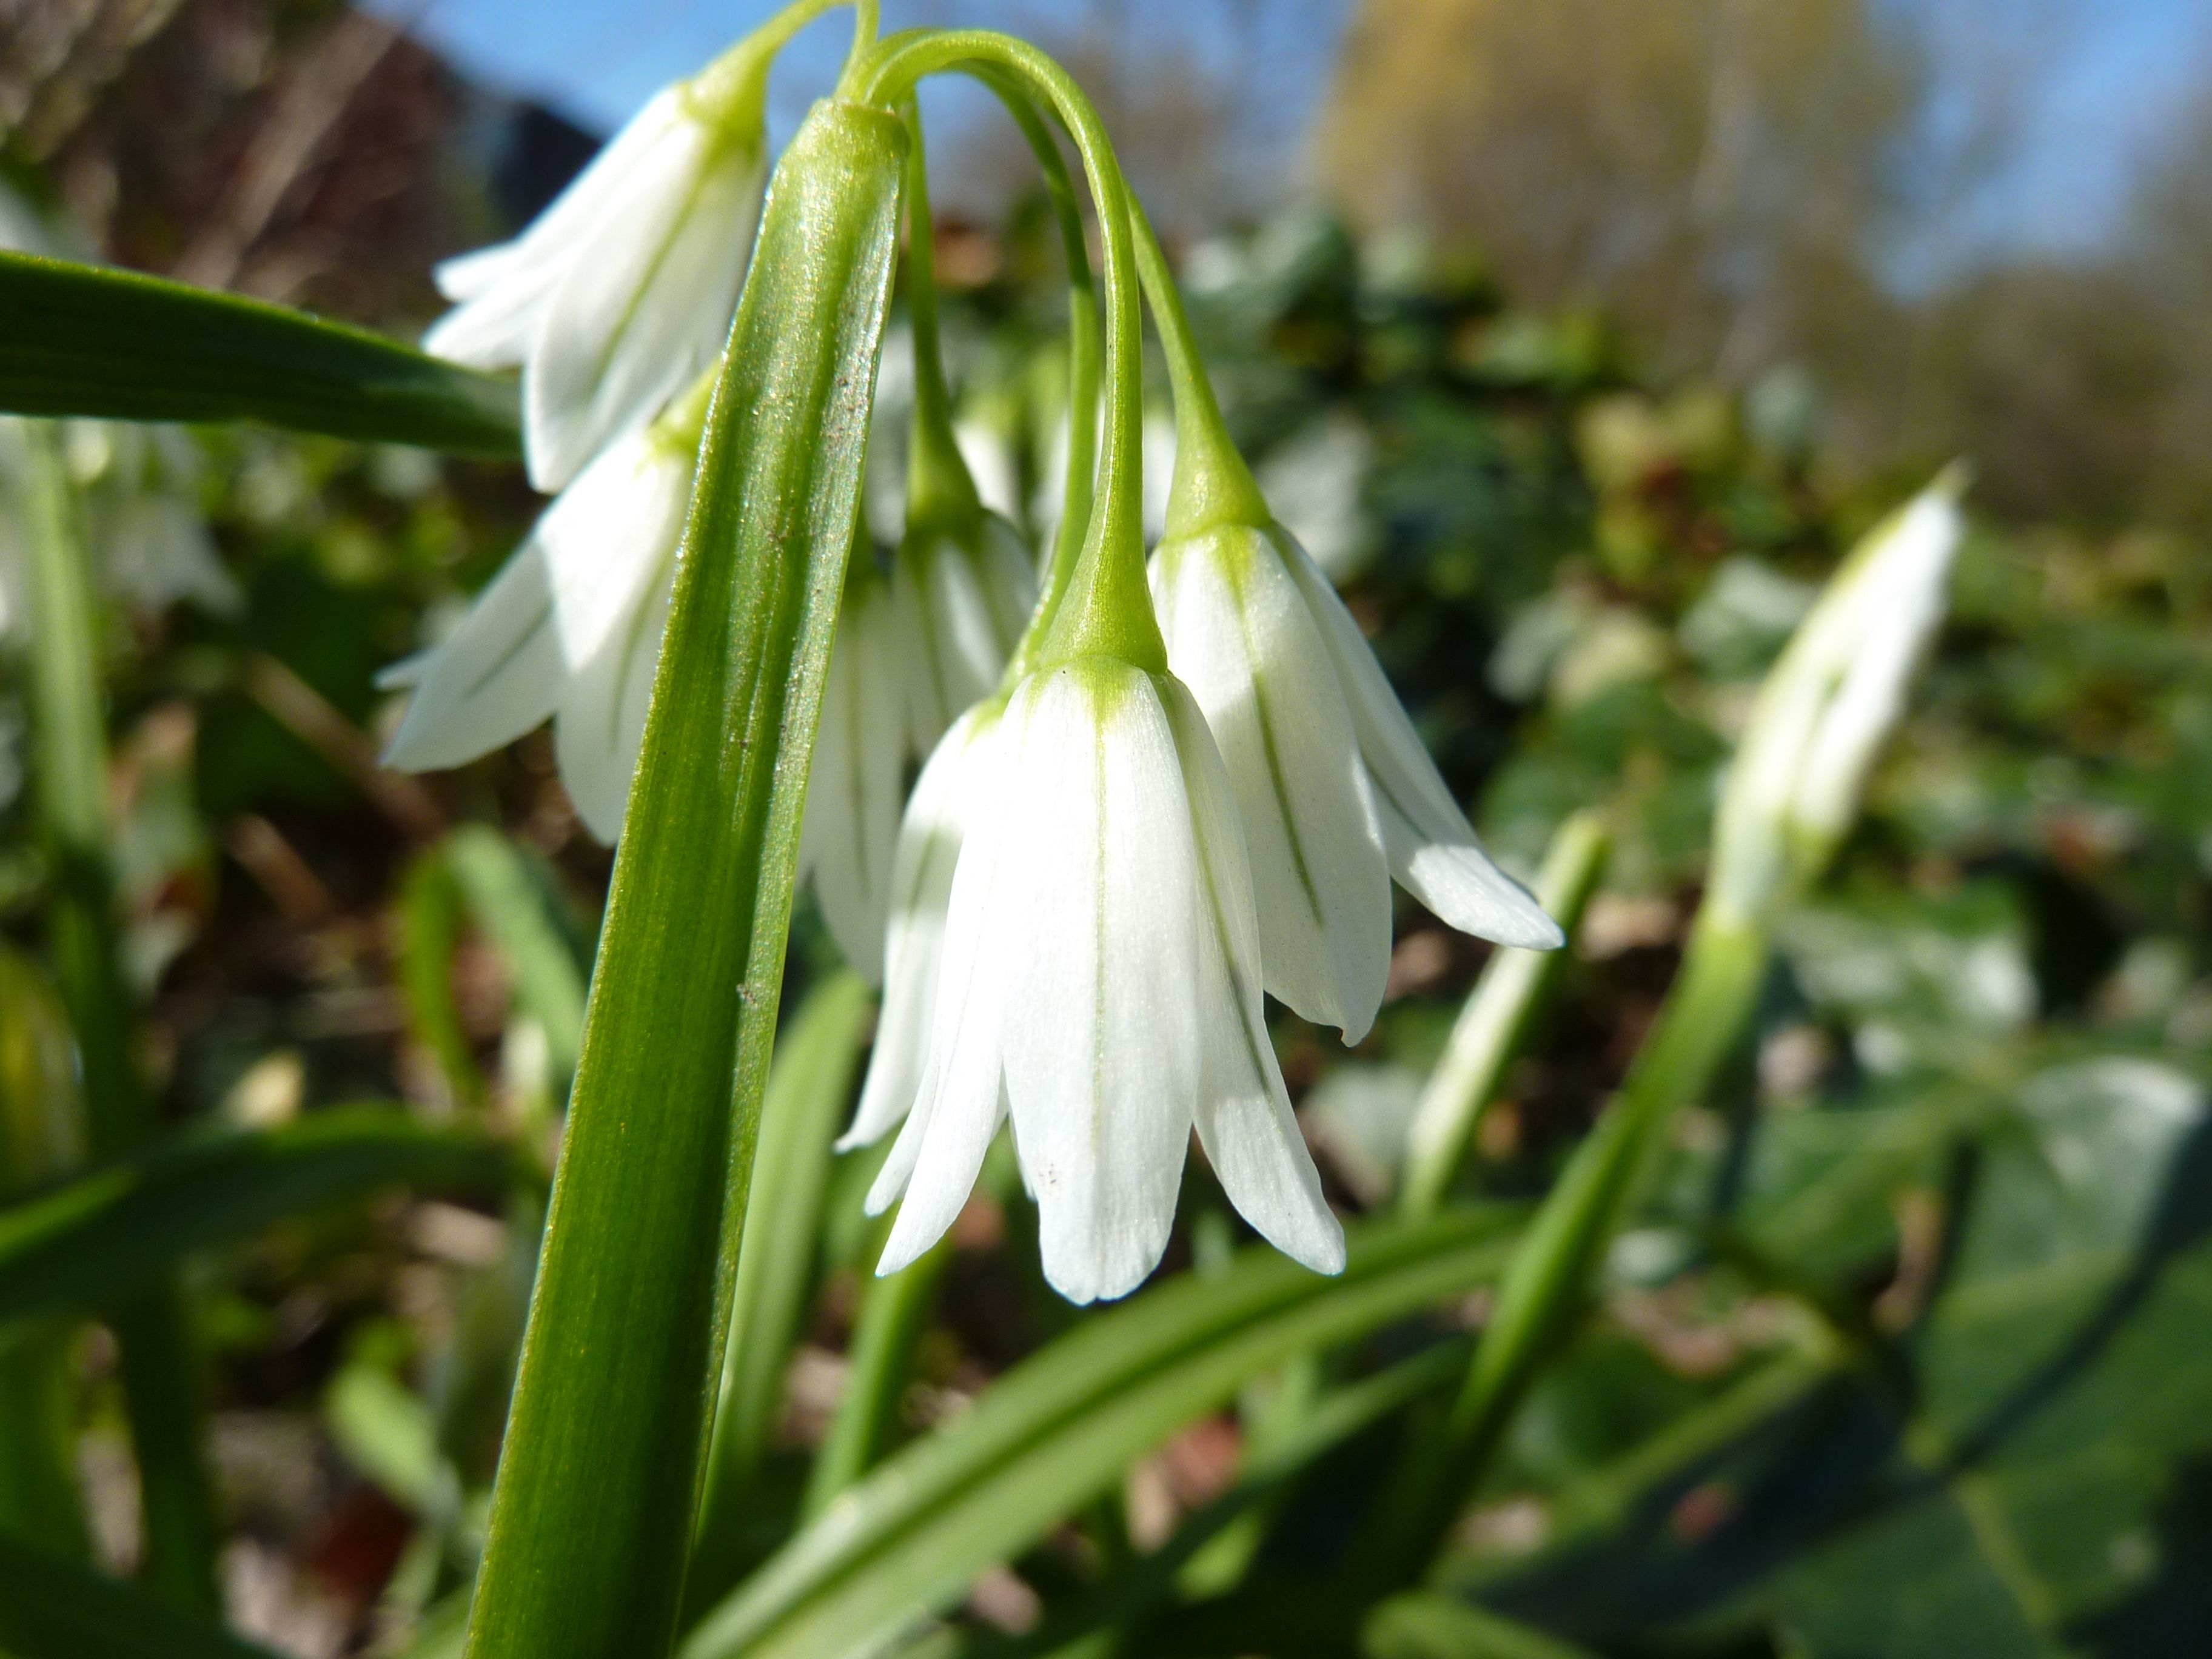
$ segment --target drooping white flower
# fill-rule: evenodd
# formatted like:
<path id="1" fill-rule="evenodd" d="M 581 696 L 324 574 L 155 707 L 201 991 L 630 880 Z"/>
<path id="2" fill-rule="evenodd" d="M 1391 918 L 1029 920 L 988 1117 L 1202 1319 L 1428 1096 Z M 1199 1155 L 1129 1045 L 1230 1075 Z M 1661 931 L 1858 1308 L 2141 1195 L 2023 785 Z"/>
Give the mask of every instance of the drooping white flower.
<path id="1" fill-rule="evenodd" d="M 457 766 L 512 741 L 550 716 L 555 721 L 556 762 L 580 819 L 602 842 L 617 838 L 638 756 L 696 453 L 702 401 L 690 398 L 677 411 L 606 448 L 553 503 L 453 633 L 431 649 L 386 672 L 382 684 L 412 688 L 410 702 L 384 759 L 410 771 Z"/>
<path id="2" fill-rule="evenodd" d="M 1162 542 L 1151 567 L 1155 603 L 1172 671 L 1190 687 L 1218 742 L 1243 817 L 1257 895 L 1267 988 L 1308 1019 L 1338 1025 L 1350 1042 L 1367 1032 L 1381 1000 L 1389 964 L 1392 875 L 1441 919 L 1470 934 L 1531 949 L 1560 945 L 1559 930 L 1531 896 L 1488 858 L 1433 764 L 1360 631 L 1323 574 L 1282 527 L 1227 523 Z"/>
<path id="3" fill-rule="evenodd" d="M 928 757 L 955 719 L 993 692 L 1036 599 L 1030 556 L 1010 526 L 984 513 L 957 529 L 917 532 L 903 538 L 885 575 L 869 567 L 870 550 L 857 548 L 829 668 L 802 830 L 800 866 L 822 902 L 825 921 L 850 963 L 872 983 L 882 978 L 894 859 L 908 769 Z"/>
<path id="4" fill-rule="evenodd" d="M 1057 1291 L 1078 1304 L 1127 1294 L 1158 1265 L 1171 1226 L 1188 1139 L 1194 1127 L 1227 1194 L 1249 1222 L 1285 1253 L 1325 1273 L 1341 1268 L 1344 1242 L 1296 1124 L 1262 1021 L 1257 921 L 1236 804 L 1205 718 L 1181 684 L 1108 657 L 1082 656 L 1029 676 L 995 721 L 981 710 L 956 727 L 931 763 L 949 769 L 917 789 L 901 858 L 909 891 L 927 900 L 947 868 L 931 833 L 952 817 L 956 831 L 933 1006 L 893 1006 L 908 984 L 904 953 L 927 954 L 932 904 L 914 907 L 920 926 L 896 937 L 884 1048 L 872 1068 L 920 1072 L 919 1093 L 868 1200 L 875 1211 L 902 1200 L 878 1271 L 895 1272 L 936 1242 L 966 1201 L 991 1139 L 1010 1115 L 1017 1153 L 1040 1209 L 1044 1272 Z M 852 1139 L 882 1131 L 897 1111 L 872 1076 Z M 924 1058 L 913 1066 L 915 1014 L 928 1023 Z"/>
<path id="5" fill-rule="evenodd" d="M 559 490 L 608 442 L 642 426 L 717 358 L 730 327 L 760 210 L 765 177 L 764 88 L 769 54 L 744 45 L 700 76 L 659 91 L 521 236 L 441 264 L 435 274 L 441 291 L 457 306 L 424 337 L 431 353 L 482 368 L 521 366 L 527 467 L 538 489 Z"/>
<path id="6" fill-rule="evenodd" d="M 915 782 L 899 823 L 886 897 L 881 1003 L 868 1068 L 852 1126 L 837 1144 L 841 1152 L 874 1143 L 904 1118 L 920 1092 L 934 1021 L 947 913 L 959 856 L 985 795 L 979 785 L 990 778 L 988 749 L 1003 714 L 1005 700 L 994 697 L 977 704 L 957 720 L 933 750 Z"/>
<path id="7" fill-rule="evenodd" d="M 1942 622 L 1950 565 L 1962 532 L 1962 474 L 1949 470 L 1868 534 L 1847 557 L 1763 682 L 1723 787 L 1716 829 L 1708 904 L 1739 919 L 1755 919 L 1779 896 L 1817 875 L 1851 825 L 1873 760 L 1900 716 L 1912 671 Z"/>

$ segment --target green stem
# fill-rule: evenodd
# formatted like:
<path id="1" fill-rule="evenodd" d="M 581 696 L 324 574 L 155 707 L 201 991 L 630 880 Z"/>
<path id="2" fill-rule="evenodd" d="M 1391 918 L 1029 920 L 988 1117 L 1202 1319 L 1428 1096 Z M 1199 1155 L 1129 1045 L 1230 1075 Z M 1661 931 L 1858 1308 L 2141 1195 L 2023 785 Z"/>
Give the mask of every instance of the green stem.
<path id="1" fill-rule="evenodd" d="M 1041 641 L 1073 577 L 1090 525 L 1098 450 L 1101 358 L 1097 295 L 1091 271 L 1085 233 L 1069 173 L 1058 145 L 1021 82 L 988 66 L 976 65 L 969 71 L 1000 98 L 1037 160 L 1060 233 L 1069 283 L 1070 372 L 1068 391 L 1068 441 L 1061 512 L 1035 617 L 1010 659 L 1003 684 L 1009 690 L 1030 672 Z"/>
<path id="2" fill-rule="evenodd" d="M 1106 317 L 1107 416 L 1098 484 L 1098 500 L 1064 599 L 1050 620 L 1038 657 L 1046 663 L 1091 653 L 1116 656 L 1151 672 L 1165 672 L 1165 651 L 1150 605 L 1141 521 L 1141 368 L 1138 287 L 1126 189 L 1112 147 L 1094 107 L 1064 69 L 1037 48 L 1007 35 L 979 30 L 935 32 L 889 40 L 872 57 L 860 80 L 864 97 L 879 104 L 898 103 L 923 76 L 972 64 L 994 65 L 1033 88 L 1074 137 L 1102 228 Z"/>
<path id="3" fill-rule="evenodd" d="M 854 0 L 854 20 L 852 40 L 837 88 L 838 96 L 851 96 L 857 84 L 857 76 L 864 71 L 869 55 L 877 44 L 880 27 L 880 0 Z"/>
<path id="4" fill-rule="evenodd" d="M 1224 423 L 1179 293 L 1147 217 L 1132 196 L 1130 211 L 1140 276 L 1167 358 L 1176 410 L 1177 454 L 1167 508 L 1165 534 L 1170 539 L 1195 536 L 1222 524 L 1243 524 L 1263 528 L 1273 521 L 1263 495 Z"/>
<path id="5" fill-rule="evenodd" d="M 1501 947 L 1496 950 L 1456 1021 L 1443 1055 L 1428 1081 L 1407 1137 L 1407 1166 L 1400 1197 L 1401 1209 L 1410 1217 L 1433 1213 L 1464 1164 L 1482 1115 L 1542 1010 L 1548 1006 L 1570 959 L 1566 951 L 1538 951 Z M 1603 869 L 1610 838 L 1598 814 L 1587 811 L 1571 815 L 1555 834 L 1536 884 L 1538 900 L 1571 939 Z"/>
<path id="6" fill-rule="evenodd" d="M 1674 1111 L 1704 1091 L 1753 1008 L 1768 958 L 1765 935 L 1705 915 L 1695 927 L 1679 975 L 1615 1102 L 1574 1157 L 1532 1223 L 1507 1272 L 1464 1386 L 1436 1444 L 1414 1447 L 1401 1466 L 1354 1566 L 1373 1583 L 1408 1583 L 1425 1568 L 1466 1498 L 1474 1492 L 1526 1387 L 1584 1310 L 1605 1255 Z"/>
<path id="7" fill-rule="evenodd" d="M 36 808 L 52 867 L 48 923 L 57 981 L 76 1033 L 94 1158 L 113 1159 L 147 1138 L 156 1127 L 151 1104 L 132 1062 L 133 1011 L 120 966 L 107 848 L 105 726 L 97 672 L 94 602 L 73 501 L 52 428 L 32 422 L 22 427 L 27 455 L 31 627 L 30 700 L 37 771 Z M 203 1454 L 200 1371 L 178 1287 L 161 1279 L 118 1298 L 107 1316 L 118 1340 L 125 1407 L 140 1473 L 148 1578 L 179 1605 L 205 1613 L 220 1607 L 215 1565 L 220 1535 Z"/>
<path id="8" fill-rule="evenodd" d="M 811 1522 L 841 1493 L 854 1485 L 890 1451 L 896 1431 L 898 1410 L 912 1371 L 913 1357 L 935 1303 L 937 1291 L 953 1251 L 948 1238 L 902 1271 L 872 1281 L 866 1293 L 850 1350 L 850 1371 L 839 1408 L 814 1462 L 801 1511 L 803 1522 Z"/>
<path id="9" fill-rule="evenodd" d="M 981 509 L 972 477 L 959 450 L 951 420 L 950 396 L 943 368 L 933 258 L 933 223 L 927 184 L 927 167 L 920 120 L 910 101 L 904 114 L 910 147 L 907 163 L 908 307 L 915 359 L 915 388 L 908 464 L 908 535 L 971 523 Z"/>
<path id="10" fill-rule="evenodd" d="M 0 1341 L 0 1529 L 81 1560 L 89 1555 L 88 1534 L 77 1489 L 74 1455 L 72 1328 L 58 1320 L 49 1328 L 18 1332 Z M 82 1165 L 84 1138 L 81 1101 L 74 1086 L 73 1060 L 63 1011 L 31 963 L 0 946 L 0 1201 L 56 1180 Z"/>

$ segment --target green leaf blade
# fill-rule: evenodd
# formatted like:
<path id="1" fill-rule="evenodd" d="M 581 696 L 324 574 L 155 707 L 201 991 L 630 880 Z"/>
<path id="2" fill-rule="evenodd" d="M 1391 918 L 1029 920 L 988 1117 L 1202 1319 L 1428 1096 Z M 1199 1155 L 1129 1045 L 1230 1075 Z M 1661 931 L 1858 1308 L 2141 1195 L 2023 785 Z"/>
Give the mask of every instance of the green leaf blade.
<path id="1" fill-rule="evenodd" d="M 906 141 L 896 116 L 854 104 L 825 100 L 802 126 L 778 167 L 713 404 L 586 1012 L 582 1050 L 471 1623 L 470 1653 L 560 1659 L 659 1654 L 672 1641 L 712 1415 L 716 1372 L 781 989 L 808 763 L 859 495 L 874 371 L 889 307 Z"/>
<path id="2" fill-rule="evenodd" d="M 1129 1461 L 1260 1373 L 1293 1355 L 1355 1337 L 1492 1279 L 1507 1259 L 1517 1212 L 1486 1210 L 1355 1236 L 1344 1275 L 1324 1279 L 1261 1248 L 1222 1278 L 1176 1279 L 1078 1329 L 1002 1379 L 956 1425 L 886 1462 L 707 1619 L 685 1643 L 682 1659 L 776 1659 L 866 1650 L 920 1612 L 957 1595 L 980 1570 L 1014 1553 L 1121 1474 Z"/>
<path id="3" fill-rule="evenodd" d="M 247 1642 L 171 1607 L 148 1591 L 53 1556 L 0 1533 L 0 1645 L 15 1659 L 276 1659 L 270 1650 Z"/>
<path id="4" fill-rule="evenodd" d="M 478 1133 L 426 1126 L 399 1109 L 371 1106 L 325 1109 L 270 1132 L 193 1132 L 155 1144 L 0 1210 L 0 1324 L 43 1315 L 84 1312 L 196 1250 L 247 1237 L 276 1220 L 392 1184 L 500 1188 L 515 1179 L 516 1165 L 507 1149 Z"/>
<path id="5" fill-rule="evenodd" d="M 503 459 L 520 454 L 519 398 L 512 384 L 429 356 L 391 339 L 283 307 L 131 272 L 0 251 L 0 410 L 26 415 L 198 422 L 249 419 L 301 431 Z"/>

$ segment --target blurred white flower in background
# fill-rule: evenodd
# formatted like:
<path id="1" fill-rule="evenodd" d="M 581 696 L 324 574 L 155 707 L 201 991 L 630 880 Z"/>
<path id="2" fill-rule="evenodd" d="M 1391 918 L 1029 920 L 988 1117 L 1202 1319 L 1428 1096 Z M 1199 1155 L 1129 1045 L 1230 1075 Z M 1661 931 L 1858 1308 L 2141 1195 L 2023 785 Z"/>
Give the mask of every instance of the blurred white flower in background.
<path id="1" fill-rule="evenodd" d="M 1965 476 L 1954 467 L 1875 527 L 1850 553 L 1796 631 L 1763 684 L 1725 780 L 1716 827 L 1708 904 L 1731 916 L 1749 920 L 1818 873 L 1850 826 L 1875 755 L 1900 716 L 1911 672 L 1943 619 L 1950 566 L 1964 528 L 1960 506 Z"/>
<path id="2" fill-rule="evenodd" d="M 1334 581 L 1343 583 L 1357 574 L 1373 553 L 1373 530 L 1363 507 L 1363 492 L 1373 455 L 1373 439 L 1361 422 L 1344 411 L 1333 411 L 1277 447 L 1256 470 L 1257 481 L 1278 520 Z"/>
<path id="3" fill-rule="evenodd" d="M 175 426 L 73 421 L 66 428 L 64 453 L 70 474 L 82 489 L 88 533 L 106 587 L 112 597 L 152 610 L 186 599 L 214 616 L 236 616 L 244 606 L 244 595 L 223 563 L 199 505 L 204 458 L 195 440 Z"/>

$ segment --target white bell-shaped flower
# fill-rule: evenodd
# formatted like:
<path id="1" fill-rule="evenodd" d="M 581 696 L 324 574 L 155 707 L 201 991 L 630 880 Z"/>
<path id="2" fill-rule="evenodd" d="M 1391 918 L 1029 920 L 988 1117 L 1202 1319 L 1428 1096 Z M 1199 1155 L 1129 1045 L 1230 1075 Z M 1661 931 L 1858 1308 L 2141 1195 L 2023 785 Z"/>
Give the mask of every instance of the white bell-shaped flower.
<path id="1" fill-rule="evenodd" d="M 879 1271 L 896 1271 L 933 1244 L 966 1202 L 993 1135 L 1010 1115 L 1018 1157 L 1040 1209 L 1044 1271 L 1057 1291 L 1078 1304 L 1127 1294 L 1158 1265 L 1170 1234 L 1189 1136 L 1194 1127 L 1232 1203 L 1277 1248 L 1322 1272 L 1341 1268 L 1344 1243 L 1296 1123 L 1262 1020 L 1258 925 L 1236 804 L 1205 717 L 1180 683 L 1107 656 L 1079 656 L 1023 680 L 994 726 L 980 714 L 957 726 L 936 759 L 949 759 L 963 804 L 918 1096 L 868 1200 L 873 1211 L 902 1200 Z M 929 821 L 945 817 L 944 798 L 919 789 L 905 853 L 918 890 L 944 874 L 928 844 Z M 907 1066 L 912 1010 L 886 1002 L 896 1054 L 877 1063 Z M 866 1102 L 855 1139 L 890 1116 Z M 907 988 L 895 968 L 892 995 Z"/>
<path id="2" fill-rule="evenodd" d="M 1863 538 L 1830 582 L 1763 683 L 1723 787 L 1717 823 L 1708 903 L 1728 915 L 1750 921 L 1790 890 L 1816 877 L 1853 822 L 1873 760 L 1900 716 L 1912 671 L 1943 620 L 1949 569 L 1964 527 L 1959 501 L 1965 476 L 1949 470 Z"/>
<path id="3" fill-rule="evenodd" d="M 908 769 L 927 759 L 953 721 L 994 691 L 1036 599 L 1030 556 L 1014 531 L 996 516 L 981 513 L 957 530 L 914 532 L 894 554 L 888 575 L 873 569 L 870 550 L 858 546 L 829 666 L 801 837 L 800 871 L 813 884 L 830 931 L 851 965 L 872 984 L 882 981 L 895 853 Z"/>
<path id="4" fill-rule="evenodd" d="M 442 263 L 434 272 L 441 291 L 457 306 L 424 337 L 428 351 L 478 368 L 521 368 L 526 461 L 533 485 L 557 491 L 605 444 L 642 426 L 718 357 L 730 327 L 759 216 L 766 171 L 765 79 L 771 53 L 746 43 L 697 77 L 659 91 L 519 238 Z"/>
<path id="5" fill-rule="evenodd" d="M 853 1123 L 837 1145 L 841 1152 L 874 1143 L 905 1118 L 920 1091 L 934 1021 L 947 914 L 960 854 L 986 793 L 979 785 L 990 776 L 988 750 L 1005 709 L 1004 699 L 993 698 L 972 708 L 945 733 L 924 765 L 900 817 L 886 897 L 881 1000 L 869 1065 Z"/>
<path id="6" fill-rule="evenodd" d="M 457 766 L 514 740 L 550 717 L 555 720 L 557 766 L 580 820 L 603 842 L 617 838 L 638 756 L 695 465 L 703 399 L 689 398 L 677 411 L 606 448 L 553 503 L 455 629 L 435 647 L 385 672 L 382 685 L 412 688 L 410 704 L 386 754 L 386 763 L 412 771 Z"/>
<path id="7" fill-rule="evenodd" d="M 1304 1018 L 1336 1026 L 1353 1042 L 1369 1030 L 1383 994 L 1391 945 L 1391 875 L 1449 925 L 1480 937 L 1525 948 L 1552 949 L 1563 942 L 1558 927 L 1528 894 L 1490 860 L 1436 769 L 1359 629 L 1323 574 L 1282 527 L 1227 522 L 1163 541 L 1151 568 L 1156 606 L 1172 671 L 1192 689 L 1221 748 L 1244 824 L 1257 894 L 1267 988 Z"/>

